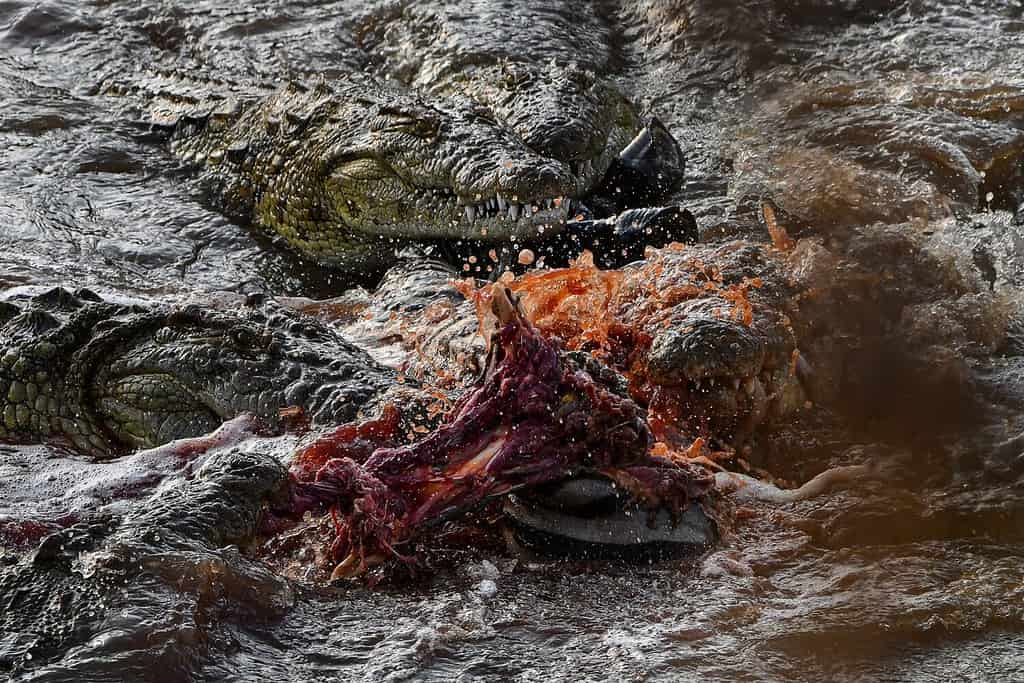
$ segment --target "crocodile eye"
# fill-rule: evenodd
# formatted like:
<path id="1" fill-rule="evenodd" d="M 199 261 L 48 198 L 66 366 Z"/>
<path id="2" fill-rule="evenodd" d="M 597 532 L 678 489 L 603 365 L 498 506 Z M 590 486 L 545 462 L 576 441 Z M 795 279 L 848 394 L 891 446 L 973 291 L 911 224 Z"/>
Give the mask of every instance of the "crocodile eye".
<path id="1" fill-rule="evenodd" d="M 426 139 L 437 137 L 440 124 L 438 117 L 428 112 L 414 112 L 398 110 L 390 110 L 384 109 L 371 125 L 371 130 L 403 133 Z"/>
<path id="2" fill-rule="evenodd" d="M 502 67 L 502 75 L 503 83 L 507 89 L 515 91 L 531 82 L 534 78 L 534 74 L 529 70 L 519 65 L 506 63 Z"/>

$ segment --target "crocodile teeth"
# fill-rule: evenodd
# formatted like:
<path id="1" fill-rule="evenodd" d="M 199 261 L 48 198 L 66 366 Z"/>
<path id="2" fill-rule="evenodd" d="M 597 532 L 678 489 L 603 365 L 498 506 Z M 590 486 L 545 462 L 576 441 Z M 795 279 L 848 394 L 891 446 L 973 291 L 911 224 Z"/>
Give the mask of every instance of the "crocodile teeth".
<path id="1" fill-rule="evenodd" d="M 510 202 L 499 193 L 495 196 L 474 204 L 469 204 L 456 195 L 458 205 L 463 207 L 466 220 L 471 223 L 481 219 L 488 218 L 500 217 L 515 221 L 521 217 L 528 218 L 540 212 L 564 209 L 571 212 L 573 205 L 571 198 L 563 197 L 538 199 L 531 203 L 521 203 Z"/>

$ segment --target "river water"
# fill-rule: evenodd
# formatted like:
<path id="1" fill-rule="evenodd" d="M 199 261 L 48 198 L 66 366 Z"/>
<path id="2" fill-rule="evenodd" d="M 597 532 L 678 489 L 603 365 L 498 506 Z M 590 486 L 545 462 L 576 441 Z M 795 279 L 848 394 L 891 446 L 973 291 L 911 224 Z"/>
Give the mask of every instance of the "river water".
<path id="1" fill-rule="evenodd" d="M 115 659 L 87 646 L 21 675 L 30 680 L 417 680 L 1024 681 L 1024 351 L 1024 4 L 1010 0 L 726 0 L 637 1 L 596 5 L 612 39 L 608 63 L 624 89 L 664 120 L 688 152 L 688 180 L 679 200 L 695 212 L 705 241 L 731 237 L 765 240 L 747 227 L 762 197 L 773 199 L 794 238 L 810 238 L 879 276 L 875 299 L 828 299 L 816 323 L 920 352 L 921 372 L 904 371 L 868 342 L 846 357 L 847 374 L 865 377 L 834 401 L 838 425 L 797 424 L 773 441 L 759 462 L 794 482 L 834 465 L 875 460 L 892 466 L 886 480 L 792 504 L 741 503 L 720 546 L 701 557 L 642 565 L 551 563 L 494 551 L 464 551 L 435 576 L 411 584 L 329 587 L 296 582 L 261 600 L 209 610 L 174 595 Z M 353 38 L 354 19 L 378 8 L 358 2 L 8 2 L 0 12 L 0 287 L 59 284 L 176 301 L 205 298 L 217 291 L 320 297 L 336 295 L 352 283 L 300 260 L 214 211 L 187 173 L 163 149 L 131 103 L 104 94 L 105 85 L 147 70 L 172 70 L 270 86 L 292 77 L 374 67 Z M 31 510 L 32 498 L 14 494 L 17 477 L 56 465 L 84 476 L 92 465 L 43 448 L 1 447 L 6 512 Z M 462 22 L 503 20 L 505 30 L 530 31 L 529 9 L 493 0 L 487 13 L 464 13 Z M 968 379 L 945 382 L 950 367 Z M 942 376 L 914 387 L 915 378 Z"/>

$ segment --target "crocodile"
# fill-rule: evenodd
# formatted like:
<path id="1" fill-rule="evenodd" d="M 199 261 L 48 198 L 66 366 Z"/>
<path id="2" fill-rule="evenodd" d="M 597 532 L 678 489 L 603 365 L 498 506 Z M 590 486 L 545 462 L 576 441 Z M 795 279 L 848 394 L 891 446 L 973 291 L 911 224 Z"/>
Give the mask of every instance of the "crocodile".
<path id="1" fill-rule="evenodd" d="M 66 362 L 45 372 L 70 378 L 29 389 L 26 363 L 10 362 L 24 388 L 15 387 L 15 397 L 30 393 L 70 405 L 67 432 L 53 432 L 92 453 L 106 456 L 208 431 L 223 419 L 246 410 L 258 413 L 273 426 L 282 407 L 301 405 L 320 426 L 351 430 L 355 419 L 377 420 L 400 383 L 422 399 L 393 431 L 405 440 L 417 432 L 439 439 L 437 416 L 506 380 L 487 354 L 485 338 L 496 339 L 501 330 L 480 320 L 479 290 L 454 282 L 455 270 L 441 262 L 412 259 L 394 266 L 373 293 L 354 291 L 327 303 L 293 300 L 231 312 L 104 302 L 86 290 L 73 295 L 60 288 L 30 297 L 6 296 L 4 340 L 18 340 L 33 358 L 39 345 L 63 343 L 68 352 L 49 355 Z M 786 264 L 766 246 L 737 242 L 714 246 L 674 247 L 648 253 L 647 259 L 618 271 L 601 271 L 585 260 L 568 269 L 529 273 L 511 281 L 503 279 L 533 325 L 580 356 L 566 361 L 635 405 L 644 432 L 658 441 L 662 452 L 682 452 L 698 439 L 707 446 L 691 454 L 740 448 L 766 420 L 779 421 L 800 408 L 806 399 L 803 381 L 809 371 L 787 317 L 799 292 L 783 275 Z M 448 448 L 449 465 L 439 459 L 437 472 L 460 468 L 487 449 L 477 444 L 458 457 Z M 500 432 L 502 427 L 473 426 L 474 433 Z M 177 406 L 171 411 L 158 399 L 169 394 Z M 562 433 L 541 420 L 554 442 Z M 578 474 L 574 466 L 563 466 L 558 476 Z M 345 339 L 355 339 L 372 353 L 360 351 Z M 242 378 L 250 392 L 236 397 Z M 382 449 L 403 447 L 394 441 L 377 445 Z M 283 311 L 284 305 L 301 308 L 303 313 Z M 454 380 L 444 392 L 437 385 Z M 514 343 L 505 354 L 516 357 Z"/>
<path id="2" fill-rule="evenodd" d="M 18 676 L 51 663 L 75 678 L 86 677 L 92 657 L 121 662 L 123 677 L 149 680 L 158 667 L 163 676 L 188 680 L 190 658 L 180 658 L 176 651 L 188 641 L 190 628 L 219 619 L 245 603 L 261 613 L 286 610 L 292 602 L 292 590 L 285 581 L 238 552 L 256 536 L 264 507 L 285 493 L 288 481 L 286 469 L 271 455 L 261 451 L 259 440 L 210 449 L 208 444 L 197 444 L 188 458 L 193 473 L 180 472 L 149 491 L 121 516 L 97 512 L 45 537 L 34 550 L 19 557 L 6 556 L 0 570 L 0 670 Z M 237 431 L 255 439 L 251 423 Z M 135 638 L 145 640 L 145 647 L 132 646 Z M 168 601 L 173 599 L 176 609 L 168 611 Z M 212 597 L 227 596 L 226 604 Z M 185 647 L 203 647 L 198 642 Z"/>
<path id="3" fill-rule="evenodd" d="M 366 353 L 317 320 L 270 304 L 237 307 L 231 311 L 196 305 L 169 305 L 140 300 L 107 301 L 86 288 L 74 292 L 58 287 L 43 292 L 11 290 L 0 301 L 0 439 L 17 442 L 62 441 L 91 456 L 107 457 L 209 432 L 227 419 L 248 411 L 273 425 L 281 423 L 281 409 L 297 407 L 315 424 L 335 424 L 352 419 L 395 382 L 393 372 L 375 363 Z"/>
<path id="4" fill-rule="evenodd" d="M 602 218 L 621 210 L 659 203 L 680 187 L 686 162 L 676 141 L 656 118 L 645 122 L 636 107 L 614 85 L 571 60 L 564 63 L 540 59 L 536 49 L 514 60 L 464 49 L 442 69 L 443 51 L 436 45 L 414 79 L 395 78 L 382 66 L 380 78 L 357 71 L 306 82 L 292 81 L 268 95 L 258 86 L 151 72 L 128 83 L 110 82 L 103 88 L 107 95 L 132 94 L 145 103 L 144 121 L 169 130 L 171 153 L 196 172 L 216 207 L 236 220 L 252 223 L 305 257 L 350 273 L 378 273 L 393 262 L 396 248 L 411 242 L 484 245 L 526 244 L 573 231 L 572 218 Z M 562 16 L 560 23 L 540 22 L 546 32 L 527 41 L 547 46 L 547 33 L 572 35 L 577 24 Z M 578 37 L 608 43 L 607 27 L 583 30 Z M 414 26 L 431 22 L 408 6 L 402 17 Z M 368 52 L 388 49 L 371 41 L 373 32 L 363 28 L 361 34 Z M 383 29 L 384 39 L 396 34 Z"/>
<path id="5" fill-rule="evenodd" d="M 175 126 L 170 143 L 172 153 L 198 169 L 222 211 L 239 219 L 250 220 L 305 257 L 346 270 L 369 271 L 391 262 L 396 245 L 412 240 L 505 239 L 527 236 L 541 225 L 564 223 L 577 182 L 566 167 L 529 149 L 509 131 L 495 123 L 490 112 L 469 100 L 432 100 L 357 74 L 308 86 L 293 82 L 253 104 L 228 103 L 202 122 Z M 499 193 L 516 207 L 505 220 L 489 220 L 473 207 L 489 203 Z"/>

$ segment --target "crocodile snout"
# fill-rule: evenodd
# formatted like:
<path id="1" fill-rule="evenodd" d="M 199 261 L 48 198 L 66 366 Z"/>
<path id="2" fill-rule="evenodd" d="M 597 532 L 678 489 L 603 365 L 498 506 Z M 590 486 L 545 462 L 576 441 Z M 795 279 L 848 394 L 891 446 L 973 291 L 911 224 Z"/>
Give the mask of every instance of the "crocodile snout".
<path id="1" fill-rule="evenodd" d="M 662 332 L 654 340 L 647 361 L 647 373 L 649 378 L 660 385 L 683 384 L 689 381 L 699 382 L 705 379 L 729 379 L 755 376 L 764 364 L 767 349 L 765 341 L 747 326 L 739 322 L 720 318 L 691 318 Z"/>

